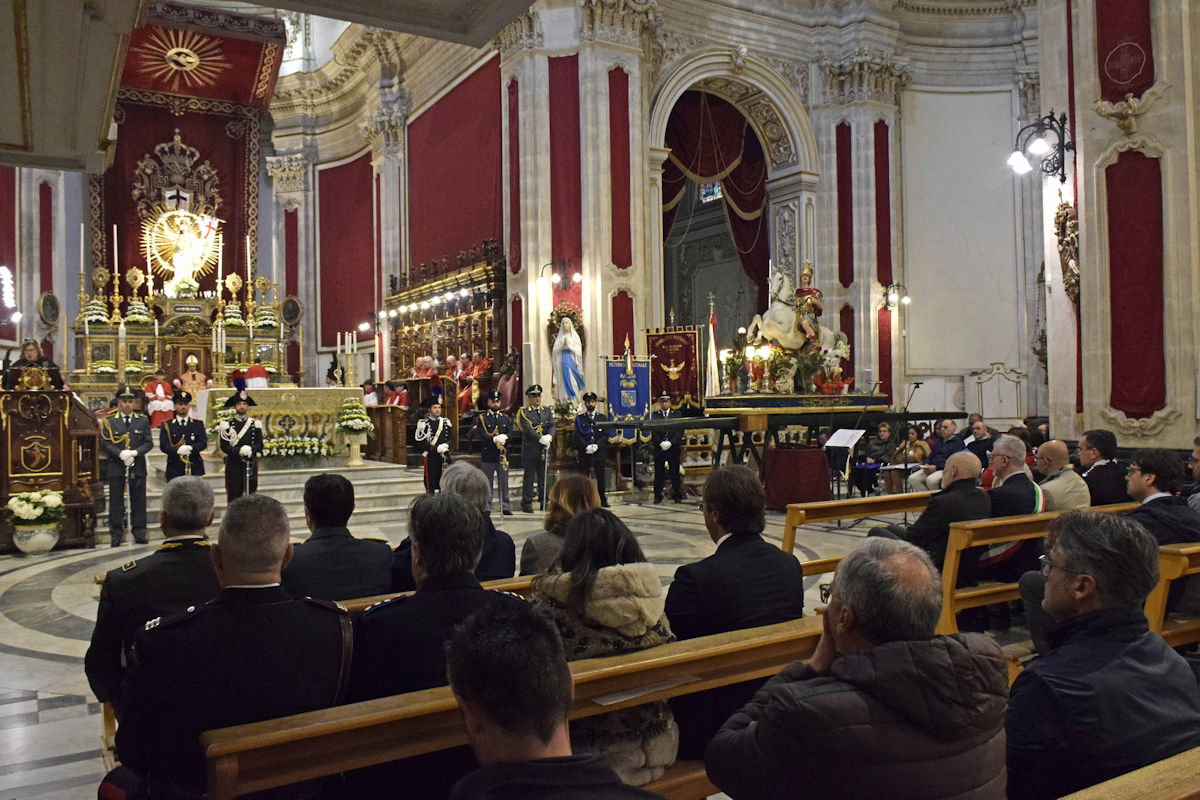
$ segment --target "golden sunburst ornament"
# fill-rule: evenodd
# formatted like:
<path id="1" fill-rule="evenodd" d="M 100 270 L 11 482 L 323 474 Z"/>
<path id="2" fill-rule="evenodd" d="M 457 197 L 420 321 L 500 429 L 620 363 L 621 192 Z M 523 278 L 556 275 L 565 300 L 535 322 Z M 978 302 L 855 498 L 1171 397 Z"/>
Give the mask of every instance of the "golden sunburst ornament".
<path id="1" fill-rule="evenodd" d="M 170 91 L 178 91 L 181 83 L 187 88 L 214 86 L 222 72 L 231 66 L 216 38 L 191 31 L 154 27 L 149 33 L 148 40 L 134 48 L 139 60 L 139 73 L 167 84 Z"/>

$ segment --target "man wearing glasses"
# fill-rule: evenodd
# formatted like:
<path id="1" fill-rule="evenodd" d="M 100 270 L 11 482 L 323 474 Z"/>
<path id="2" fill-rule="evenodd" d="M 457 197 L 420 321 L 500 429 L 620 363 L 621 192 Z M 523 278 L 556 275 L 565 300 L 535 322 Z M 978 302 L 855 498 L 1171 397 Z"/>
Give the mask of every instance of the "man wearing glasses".
<path id="1" fill-rule="evenodd" d="M 1083 433 L 1078 441 L 1077 452 L 1083 477 L 1088 486 L 1093 506 L 1130 502 L 1130 498 L 1126 491 L 1124 467 L 1116 461 L 1117 442 L 1114 433 L 1105 429 L 1093 429 Z"/>
<path id="2" fill-rule="evenodd" d="M 1012 798 L 1057 798 L 1200 745 L 1200 693 L 1190 665 L 1149 628 L 1141 608 L 1158 579 L 1158 544 L 1151 535 L 1128 517 L 1072 511 L 1062 515 L 1050 525 L 1049 552 L 1040 559 L 1046 592 L 1041 607 L 1059 623 L 1050 634 L 1051 652 L 1029 662 L 1012 686 L 1006 722 L 1008 794 Z"/>

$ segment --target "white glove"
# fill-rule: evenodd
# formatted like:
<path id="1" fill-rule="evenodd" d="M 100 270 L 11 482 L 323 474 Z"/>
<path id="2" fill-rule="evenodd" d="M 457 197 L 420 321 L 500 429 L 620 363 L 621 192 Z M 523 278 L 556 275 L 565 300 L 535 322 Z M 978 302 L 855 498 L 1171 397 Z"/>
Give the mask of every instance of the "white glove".
<path id="1" fill-rule="evenodd" d="M 590 444 L 585 447 L 585 452 L 590 455 L 596 453 L 599 447 L 595 444 Z"/>
<path id="2" fill-rule="evenodd" d="M 547 434 L 540 437 L 539 442 L 543 447 L 549 447 L 552 440 L 551 436 Z"/>
<path id="3" fill-rule="evenodd" d="M 436 452 L 440 454 L 444 454 L 449 451 L 449 446 L 447 443 L 443 443 L 436 446 Z"/>
<path id="4" fill-rule="evenodd" d="M 666 451 L 670 449 L 672 445 L 669 440 L 663 440 L 660 444 L 660 448 L 664 451 Z"/>
<path id="5" fill-rule="evenodd" d="M 240 457 L 245 458 L 250 458 L 253 453 L 252 448 L 248 445 L 244 445 L 240 447 L 239 452 Z"/>
<path id="6" fill-rule="evenodd" d="M 121 460 L 125 463 L 126 466 L 131 466 L 136 458 L 137 454 L 135 450 L 126 449 L 121 451 L 120 456 Z"/>
<path id="7" fill-rule="evenodd" d="M 190 456 L 193 449 L 191 445 L 184 444 L 184 445 L 179 446 L 177 452 L 179 456 L 184 457 Z"/>
<path id="8" fill-rule="evenodd" d="M 502 447 L 506 445 L 507 439 L 507 435 L 503 434 L 498 434 L 493 437 L 493 441 L 498 447 Z"/>

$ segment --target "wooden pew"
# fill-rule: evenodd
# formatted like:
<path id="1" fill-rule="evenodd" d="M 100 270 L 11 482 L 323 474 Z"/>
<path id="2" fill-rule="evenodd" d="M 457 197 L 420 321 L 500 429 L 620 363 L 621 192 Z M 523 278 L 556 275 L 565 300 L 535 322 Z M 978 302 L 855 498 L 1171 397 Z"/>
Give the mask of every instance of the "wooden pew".
<path id="1" fill-rule="evenodd" d="M 912 493 L 840 500 L 788 504 L 781 547 L 786 552 L 793 553 L 797 528 L 805 523 L 847 520 L 904 512 L 920 512 L 934 492 L 916 492 Z"/>
<path id="2" fill-rule="evenodd" d="M 200 737 L 207 761 L 209 800 L 226 800 L 239 795 L 316 778 L 465 744 L 466 738 L 457 706 L 448 686 L 206 732 Z M 575 719 L 739 682 L 772 676 L 793 661 L 811 656 L 823 630 L 820 617 L 813 617 L 688 640 L 616 656 L 575 661 L 570 666 L 575 678 L 575 701 L 569 717 Z M 663 778 L 646 787 L 678 800 L 693 800 L 718 791 L 706 780 L 702 762 L 679 762 Z"/>
<path id="3" fill-rule="evenodd" d="M 1068 795 L 1061 800 L 1112 800 L 1120 798 L 1137 798 L 1141 800 L 1200 800 L 1200 777 L 1200 748 L 1194 748 L 1174 756 Z"/>
<path id="4" fill-rule="evenodd" d="M 958 633 L 956 614 L 966 609 L 1019 599 L 1017 583 L 990 582 L 968 587 L 956 588 L 962 555 L 968 548 L 1045 538 L 1048 532 L 1049 523 L 1063 512 L 1046 512 L 1041 514 L 1015 516 L 951 524 L 946 554 L 942 567 L 943 591 L 942 613 L 936 631 L 940 634 Z M 1132 503 L 1092 507 L 1084 510 L 1102 513 L 1120 513 L 1138 506 Z"/>
<path id="5" fill-rule="evenodd" d="M 1145 606 L 1145 614 L 1151 630 L 1159 634 L 1174 648 L 1200 640 L 1200 616 L 1166 615 L 1166 608 L 1171 581 L 1200 573 L 1200 543 L 1162 545 L 1159 550 L 1159 582 L 1148 597 Z"/>
<path id="6" fill-rule="evenodd" d="M 481 586 L 487 589 L 510 592 L 524 596 L 530 594 L 532 581 L 535 576 L 521 576 L 513 578 L 501 579 L 482 582 Z M 361 611 L 378 602 L 391 599 L 403 595 L 411 595 L 412 591 L 399 593 L 390 593 L 341 601 L 341 605 L 351 611 Z"/>

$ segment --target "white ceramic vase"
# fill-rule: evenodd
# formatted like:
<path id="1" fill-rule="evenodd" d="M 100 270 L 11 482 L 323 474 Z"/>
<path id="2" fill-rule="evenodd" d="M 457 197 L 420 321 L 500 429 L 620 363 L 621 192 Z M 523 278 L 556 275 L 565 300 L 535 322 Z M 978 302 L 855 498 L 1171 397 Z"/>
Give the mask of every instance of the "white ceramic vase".
<path id="1" fill-rule="evenodd" d="M 30 556 L 44 555 L 52 550 L 59 540 L 59 522 L 30 525 L 14 525 L 13 540 L 16 547 L 23 553 Z"/>

